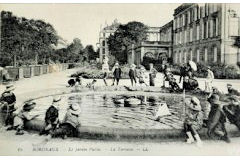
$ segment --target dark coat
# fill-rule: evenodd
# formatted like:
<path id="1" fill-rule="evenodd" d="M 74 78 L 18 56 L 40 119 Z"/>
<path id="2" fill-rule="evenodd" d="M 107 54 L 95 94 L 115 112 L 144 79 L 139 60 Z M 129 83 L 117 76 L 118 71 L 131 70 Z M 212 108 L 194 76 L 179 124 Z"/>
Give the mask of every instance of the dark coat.
<path id="1" fill-rule="evenodd" d="M 120 68 L 115 68 L 114 72 L 113 73 L 114 77 L 118 79 L 122 78 L 121 77 L 121 74 L 122 72 Z"/>
<path id="2" fill-rule="evenodd" d="M 226 117 L 223 111 L 220 103 L 211 103 L 211 108 L 208 118 L 208 125 L 207 123 L 208 129 L 208 133 L 216 133 L 223 132 L 221 133 L 226 134 L 226 130 L 224 126 L 224 125 L 226 121 Z"/>
<path id="3" fill-rule="evenodd" d="M 47 124 L 51 124 L 55 122 L 56 122 L 57 118 L 58 120 L 59 113 L 58 109 L 52 105 L 53 106 L 51 106 L 47 109 L 45 117 L 45 121 Z"/>
<path id="4" fill-rule="evenodd" d="M 1 97 L 0 100 L 1 101 L 7 102 L 8 104 L 12 104 L 16 102 L 16 97 L 14 93 L 12 92 L 8 93 L 10 92 L 4 92 Z"/>
<path id="5" fill-rule="evenodd" d="M 136 76 L 136 71 L 132 69 L 130 69 L 129 72 L 129 77 L 131 78 L 135 78 Z"/>
<path id="6" fill-rule="evenodd" d="M 232 95 L 240 96 L 240 92 L 237 90 L 232 88 L 230 89 L 229 87 L 228 92 L 231 96 Z"/>
<path id="7" fill-rule="evenodd" d="M 227 118 L 229 119 L 230 123 L 235 124 L 239 129 L 240 131 L 240 105 L 228 104 L 230 105 L 225 105 L 223 108 L 223 110 Z"/>

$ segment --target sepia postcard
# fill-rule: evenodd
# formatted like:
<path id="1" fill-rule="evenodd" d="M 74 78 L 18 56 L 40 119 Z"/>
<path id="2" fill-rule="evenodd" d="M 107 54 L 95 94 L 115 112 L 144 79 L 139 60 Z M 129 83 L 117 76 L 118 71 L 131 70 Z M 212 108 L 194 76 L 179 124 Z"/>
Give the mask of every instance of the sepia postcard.
<path id="1" fill-rule="evenodd" d="M 226 3 L 99 3 L 27 3 L 0 3 L 0 37 L 0 156 L 46 156 L 50 155 L 87 156 L 97 155 L 116 156 L 151 155 L 166 156 L 240 156 L 240 4 Z"/>

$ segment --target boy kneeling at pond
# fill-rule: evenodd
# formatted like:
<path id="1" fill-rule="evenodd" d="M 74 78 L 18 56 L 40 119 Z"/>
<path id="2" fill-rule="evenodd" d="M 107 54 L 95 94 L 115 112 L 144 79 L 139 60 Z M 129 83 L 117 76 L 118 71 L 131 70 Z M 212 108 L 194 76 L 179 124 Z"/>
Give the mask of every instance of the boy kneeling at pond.
<path id="1" fill-rule="evenodd" d="M 33 108 L 35 108 L 36 104 L 35 102 L 26 102 L 23 107 L 23 108 L 14 118 L 13 126 L 12 126 L 6 129 L 9 130 L 17 130 L 16 135 L 23 135 L 24 133 L 24 127 L 25 123 L 32 120 L 38 116 L 40 115 L 30 115 L 30 113 Z"/>
<path id="2" fill-rule="evenodd" d="M 188 105 L 189 110 L 188 111 L 184 124 L 184 130 L 186 134 L 187 138 L 187 140 L 186 142 L 190 144 L 191 143 L 193 143 L 196 139 L 197 143 L 197 146 L 201 146 L 202 144 L 202 142 L 198 133 L 198 129 L 199 131 L 202 127 L 203 123 L 203 112 L 202 114 L 201 109 L 202 111 L 199 99 L 195 97 L 192 97 L 190 103 Z"/>
<path id="3" fill-rule="evenodd" d="M 76 137 L 78 134 L 78 129 L 81 125 L 80 120 L 80 115 L 81 111 L 80 106 L 76 103 L 72 104 L 71 104 L 67 110 L 67 113 L 66 113 L 64 118 L 62 122 L 57 129 L 52 132 L 52 137 L 62 137 L 64 140 L 67 137 Z"/>

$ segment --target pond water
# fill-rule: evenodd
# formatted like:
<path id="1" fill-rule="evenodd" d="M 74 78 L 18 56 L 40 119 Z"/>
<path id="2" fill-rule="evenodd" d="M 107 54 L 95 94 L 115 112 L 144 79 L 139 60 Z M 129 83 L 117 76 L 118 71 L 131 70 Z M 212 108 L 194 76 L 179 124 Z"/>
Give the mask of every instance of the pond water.
<path id="1" fill-rule="evenodd" d="M 119 94 L 119 95 L 98 93 L 86 94 L 70 93 L 72 94 L 66 94 L 61 96 L 62 98 L 60 106 L 59 118 L 62 120 L 66 112 L 67 107 L 72 103 L 77 102 L 81 107 L 82 111 L 80 117 L 82 125 L 85 126 L 107 127 L 112 128 L 123 128 L 146 129 L 159 129 L 182 128 L 182 123 L 180 115 L 181 115 L 183 106 L 183 101 L 181 96 L 174 96 L 169 94 L 158 96 L 146 96 L 146 105 L 140 105 L 129 107 L 124 106 L 124 104 L 116 104 L 116 99 L 127 99 L 133 96 L 129 94 Z M 45 112 L 52 102 L 52 96 L 36 99 L 35 102 L 37 103 L 37 107 L 31 112 L 34 114 L 40 114 L 39 118 L 43 120 L 45 115 Z M 171 115 L 162 118 L 160 122 L 154 120 L 154 116 L 155 111 L 158 107 L 160 102 L 166 102 L 169 108 Z M 134 95 L 135 98 L 144 99 L 142 95 Z"/>

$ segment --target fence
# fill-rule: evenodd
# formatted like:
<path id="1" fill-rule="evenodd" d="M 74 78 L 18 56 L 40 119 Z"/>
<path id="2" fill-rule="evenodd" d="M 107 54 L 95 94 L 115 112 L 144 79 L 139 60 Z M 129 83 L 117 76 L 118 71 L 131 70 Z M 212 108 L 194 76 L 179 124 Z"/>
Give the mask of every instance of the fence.
<path id="1" fill-rule="evenodd" d="M 43 74 L 45 74 L 62 71 L 67 69 L 69 68 L 69 64 L 65 63 L 67 64 L 61 64 L 37 65 L 22 66 L 20 67 L 6 66 L 5 68 L 7 71 L 9 75 L 10 79 L 14 80 L 18 80 L 24 78 L 30 78 L 34 76 L 39 76 Z M 3 75 L 1 70 L 0 73 L 0 84 L 3 80 Z"/>

